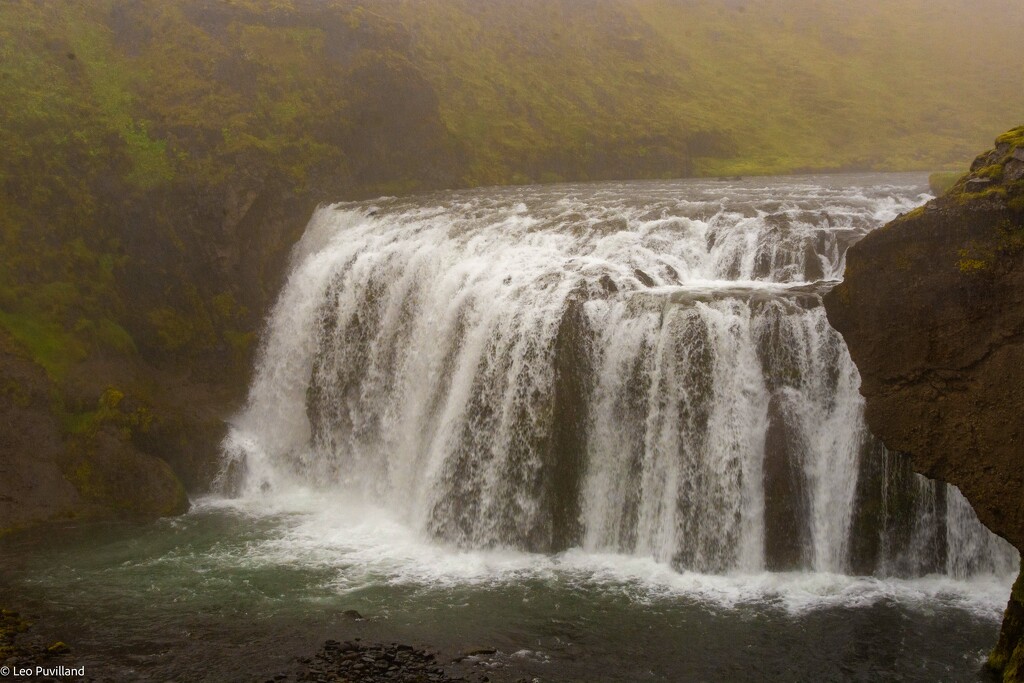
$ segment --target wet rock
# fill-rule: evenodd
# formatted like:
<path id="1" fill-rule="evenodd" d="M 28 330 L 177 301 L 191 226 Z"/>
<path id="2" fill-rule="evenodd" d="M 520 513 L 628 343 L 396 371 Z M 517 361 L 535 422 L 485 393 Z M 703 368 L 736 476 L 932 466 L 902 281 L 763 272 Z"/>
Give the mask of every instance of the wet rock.
<path id="1" fill-rule="evenodd" d="M 618 286 L 609 274 L 605 274 L 600 278 L 599 283 L 606 293 L 611 294 L 617 293 L 619 290 Z"/>
<path id="2" fill-rule="evenodd" d="M 497 650 L 491 647 L 472 647 L 463 651 L 459 656 L 451 661 L 456 662 L 467 661 L 476 663 L 482 661 L 479 659 L 483 656 L 487 656 L 496 654 Z"/>
<path id="3" fill-rule="evenodd" d="M 634 272 L 635 277 L 646 287 L 655 287 L 656 284 L 652 277 L 642 270 L 638 269 L 635 269 Z"/>
<path id="4" fill-rule="evenodd" d="M 983 191 L 992 185 L 992 180 L 988 178 L 973 178 L 968 180 L 965 186 L 967 192 L 975 193 Z"/>
<path id="5" fill-rule="evenodd" d="M 1023 126 L 1000 136 L 994 149 L 979 156 L 970 167 L 975 176 L 930 203 L 932 210 L 910 213 L 873 232 L 849 250 L 844 281 L 824 297 L 829 321 L 844 337 L 861 376 L 868 425 L 890 451 L 907 453 L 916 472 L 957 485 L 988 528 L 1024 550 L 1024 477 L 1020 465 L 1024 426 L 1019 417 L 1024 395 L 1024 186 L 1005 182 L 1005 166 L 1016 163 L 1024 146 Z M 1011 655 L 1024 640 L 1024 632 L 1014 628 L 1009 610 L 994 668 L 1005 673 L 1014 671 Z M 993 186 L 1003 191 L 975 194 Z"/>
<path id="6" fill-rule="evenodd" d="M 350 609 L 345 611 L 341 614 L 346 617 L 355 620 L 363 620 L 364 618 L 358 610 Z"/>
<path id="7" fill-rule="evenodd" d="M 436 681 L 440 683 L 470 683 L 466 678 L 448 674 L 445 669 L 436 663 L 436 654 L 424 649 L 418 649 L 406 644 L 363 643 L 357 640 L 341 642 L 328 639 L 314 658 L 304 658 L 296 660 L 301 666 L 295 673 L 280 673 L 267 681 L 293 681 L 312 682 L 341 680 L 368 683 L 386 682 L 419 683 L 426 681 Z M 477 648 L 484 651 L 489 648 Z"/>
<path id="8" fill-rule="evenodd" d="M 60 661 L 65 665 L 69 663 L 61 657 L 72 650 L 62 641 L 53 642 L 49 644 L 31 632 L 33 625 L 16 611 L 0 609 L 0 664 L 30 669 L 40 666 L 47 667 L 56 667 Z M 61 680 L 73 680 L 79 683 L 90 683 L 95 680 L 87 675 L 82 677 L 77 676 Z M 56 680 L 47 677 L 45 680 Z"/>
<path id="9" fill-rule="evenodd" d="M 807 243 L 804 248 L 805 280 L 813 282 L 824 278 L 824 270 L 817 252 L 813 244 Z"/>
<path id="10" fill-rule="evenodd" d="M 1024 160 L 1014 158 L 1004 164 L 1003 171 L 1003 183 L 1009 183 L 1016 182 L 1024 179 Z M 1024 148 L 1017 150 L 1017 152 L 1024 151 Z"/>
<path id="11" fill-rule="evenodd" d="M 945 503 L 945 486 L 933 482 L 923 485 L 916 481 L 908 459 L 900 454 L 889 453 L 877 439 L 868 436 L 861 447 L 860 464 L 856 487 L 854 513 L 850 529 L 850 569 L 853 574 L 909 576 L 943 572 L 946 566 Z M 931 525 L 922 523 L 922 515 L 933 517 Z"/>
<path id="12" fill-rule="evenodd" d="M 990 655 L 987 662 L 988 669 L 998 672 L 1011 672 L 1010 676 L 1004 676 L 1003 681 L 1020 681 L 1017 672 L 1024 671 L 1024 563 L 1022 569 L 1011 591 L 1011 596 L 1004 617 L 999 640 L 996 647 Z"/>
<path id="13" fill-rule="evenodd" d="M 772 571 L 791 571 L 808 567 L 810 563 L 811 536 L 809 507 L 810 502 L 806 477 L 803 470 L 803 455 L 807 450 L 807 445 L 797 423 L 788 391 L 782 390 L 772 395 L 768 410 L 769 427 L 766 434 L 763 472 L 765 505 L 765 545 L 766 567 Z"/>
<path id="14" fill-rule="evenodd" d="M 1020 467 L 1020 444 L 1024 442 L 1024 424 L 1020 419 L 1020 406 L 1024 404 L 1024 267 L 1024 250 L 1019 237 L 1024 231 L 1024 218 L 1011 204 L 1024 198 L 1024 191 L 1008 188 L 1006 198 L 957 196 L 955 187 L 949 195 L 931 201 L 934 211 L 911 213 L 872 233 L 849 250 L 844 281 L 824 297 L 829 321 L 844 337 L 861 376 L 868 424 L 890 451 L 908 453 L 916 472 L 957 485 L 975 508 L 982 522 L 1020 549 L 1024 547 L 1024 481 Z M 981 168 L 987 168 L 994 152 L 982 156 Z"/>
<path id="15" fill-rule="evenodd" d="M 580 520 L 579 489 L 586 460 L 587 440 L 586 422 L 590 413 L 587 398 L 590 394 L 593 371 L 590 350 L 593 333 L 581 298 L 574 298 L 567 303 L 555 342 L 554 381 L 551 430 L 546 450 L 547 462 L 546 475 L 542 484 L 545 505 L 550 512 L 551 527 L 543 547 L 557 552 L 578 544 L 582 536 Z"/>

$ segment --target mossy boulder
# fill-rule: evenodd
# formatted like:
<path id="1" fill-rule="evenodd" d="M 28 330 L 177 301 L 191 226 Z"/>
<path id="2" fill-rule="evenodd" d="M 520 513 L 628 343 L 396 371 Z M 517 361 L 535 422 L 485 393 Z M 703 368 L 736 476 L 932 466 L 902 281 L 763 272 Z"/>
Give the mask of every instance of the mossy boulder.
<path id="1" fill-rule="evenodd" d="M 182 484 L 165 461 L 140 449 L 135 443 L 153 421 L 149 410 L 119 389 L 109 387 L 83 406 L 70 405 L 51 378 L 7 335 L 0 331 L 0 420 L 5 426 L 0 432 L 0 534 L 43 521 L 130 515 L 161 516 L 187 511 L 188 501 Z"/>

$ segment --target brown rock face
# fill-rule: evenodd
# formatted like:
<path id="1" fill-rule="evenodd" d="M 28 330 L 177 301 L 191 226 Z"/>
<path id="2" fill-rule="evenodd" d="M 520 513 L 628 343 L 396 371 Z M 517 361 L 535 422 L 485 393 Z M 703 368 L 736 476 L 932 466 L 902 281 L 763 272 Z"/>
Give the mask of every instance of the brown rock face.
<path id="1" fill-rule="evenodd" d="M 100 406 L 85 423 L 73 426 L 64 423 L 55 404 L 57 392 L 43 369 L 34 363 L 4 334 L 0 333 L 0 448 L 0 534 L 41 522 L 61 519 L 107 517 L 115 515 L 140 515 L 148 517 L 179 514 L 187 510 L 188 502 L 183 486 L 164 460 L 139 450 L 125 432 L 139 427 L 132 424 L 133 415 L 115 406 Z"/>
<path id="2" fill-rule="evenodd" d="M 43 370 L 24 357 L 5 335 L 0 334 L 0 446 L 0 532 L 45 519 L 68 516 L 83 503 L 76 490 L 64 476 L 58 463 L 63 448 L 60 426 L 49 410 L 50 387 Z"/>
<path id="3" fill-rule="evenodd" d="M 844 336 L 861 374 L 869 427 L 892 450 L 908 454 L 916 472 L 956 484 L 975 508 L 983 524 L 1024 550 L 1024 420 L 1020 419 L 1024 403 L 1024 184 L 1016 175 L 1016 155 L 1024 146 L 1024 127 L 999 137 L 996 149 L 977 158 L 970 172 L 946 195 L 870 234 L 848 252 L 845 280 L 824 299 L 830 322 Z"/>

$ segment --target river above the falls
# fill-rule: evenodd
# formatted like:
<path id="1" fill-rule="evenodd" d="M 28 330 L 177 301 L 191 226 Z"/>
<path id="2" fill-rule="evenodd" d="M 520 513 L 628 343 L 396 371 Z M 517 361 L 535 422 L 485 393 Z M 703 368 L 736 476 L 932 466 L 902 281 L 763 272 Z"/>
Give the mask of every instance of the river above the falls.
<path id="1" fill-rule="evenodd" d="M 216 494 L 197 500 L 187 516 L 158 522 L 75 525 L 10 538 L 0 545 L 0 585 L 73 649 L 75 664 L 115 680 L 259 680 L 286 670 L 328 638 L 407 643 L 438 649 L 444 662 L 471 648 L 495 649 L 492 655 L 450 666 L 495 681 L 672 681 L 985 680 L 980 666 L 992 645 L 1019 560 L 1013 548 L 984 529 L 956 488 L 921 478 L 866 431 L 858 375 L 841 337 L 829 326 L 819 297 L 843 275 L 846 249 L 864 235 L 928 199 L 924 176 L 913 174 L 852 175 L 590 184 L 484 189 L 321 206 L 293 252 L 291 272 L 267 325 L 246 408 L 232 420 Z"/>

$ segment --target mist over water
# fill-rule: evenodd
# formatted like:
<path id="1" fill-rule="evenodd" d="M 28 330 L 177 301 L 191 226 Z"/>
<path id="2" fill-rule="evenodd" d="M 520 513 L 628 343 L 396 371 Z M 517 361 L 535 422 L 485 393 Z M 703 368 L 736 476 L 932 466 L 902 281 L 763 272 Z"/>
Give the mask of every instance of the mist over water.
<path id="1" fill-rule="evenodd" d="M 843 272 L 846 248 L 867 232 L 924 201 L 923 188 L 902 175 L 718 182 L 638 183 L 492 189 L 323 207 L 314 216 L 294 255 L 293 270 L 273 313 L 247 407 L 227 440 L 223 491 L 284 509 L 311 493 L 327 501 L 367 503 L 422 541 L 453 552 L 499 551 L 648 560 L 675 572 L 738 576 L 777 571 L 909 578 L 940 573 L 956 579 L 1011 575 L 1017 554 L 981 526 L 957 490 L 915 476 L 866 432 L 858 376 L 840 336 L 829 327 L 819 297 Z M 329 502 L 317 517 L 330 528 Z"/>

